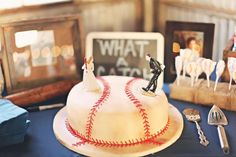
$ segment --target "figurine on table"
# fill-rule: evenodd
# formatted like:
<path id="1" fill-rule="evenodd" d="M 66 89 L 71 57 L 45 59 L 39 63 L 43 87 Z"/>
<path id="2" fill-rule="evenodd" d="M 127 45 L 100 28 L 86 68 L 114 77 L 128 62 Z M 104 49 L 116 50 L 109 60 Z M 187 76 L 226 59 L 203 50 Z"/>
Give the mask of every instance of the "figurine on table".
<path id="1" fill-rule="evenodd" d="M 159 76 L 162 72 L 164 69 L 166 67 L 155 59 L 150 56 L 150 54 L 147 54 L 146 57 L 146 59 L 149 63 L 151 70 L 151 71 L 153 74 L 153 75 L 149 83 L 146 88 L 143 87 L 142 89 L 147 92 L 150 91 L 154 93 L 155 93 L 157 86 L 157 81 Z"/>

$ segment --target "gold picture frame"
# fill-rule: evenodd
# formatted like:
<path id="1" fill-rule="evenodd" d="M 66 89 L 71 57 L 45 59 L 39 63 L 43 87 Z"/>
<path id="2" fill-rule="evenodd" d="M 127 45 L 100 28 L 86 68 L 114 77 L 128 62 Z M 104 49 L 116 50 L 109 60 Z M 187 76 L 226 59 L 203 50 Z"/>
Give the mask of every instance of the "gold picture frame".
<path id="1" fill-rule="evenodd" d="M 80 79 L 81 70 L 76 67 L 82 66 L 82 48 L 81 39 L 82 34 L 80 20 L 79 16 L 61 16 L 57 17 L 44 19 L 32 20 L 1 24 L 0 28 L 1 50 L 1 58 L 3 61 L 3 69 L 5 78 L 7 94 L 29 89 L 62 80 L 69 79 Z"/>

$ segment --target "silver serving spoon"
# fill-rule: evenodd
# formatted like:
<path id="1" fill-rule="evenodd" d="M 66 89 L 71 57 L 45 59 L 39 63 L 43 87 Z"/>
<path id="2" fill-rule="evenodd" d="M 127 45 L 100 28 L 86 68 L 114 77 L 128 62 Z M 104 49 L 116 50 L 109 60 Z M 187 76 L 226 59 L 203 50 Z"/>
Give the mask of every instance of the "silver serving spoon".
<path id="1" fill-rule="evenodd" d="M 200 144 L 204 145 L 202 146 L 206 146 L 210 143 L 209 142 L 206 138 L 198 122 L 201 120 L 200 116 L 200 112 L 198 110 L 191 108 L 186 108 L 188 109 L 184 109 L 183 113 L 188 121 L 194 122 L 196 125 L 197 131 L 199 136 L 200 142 Z"/>

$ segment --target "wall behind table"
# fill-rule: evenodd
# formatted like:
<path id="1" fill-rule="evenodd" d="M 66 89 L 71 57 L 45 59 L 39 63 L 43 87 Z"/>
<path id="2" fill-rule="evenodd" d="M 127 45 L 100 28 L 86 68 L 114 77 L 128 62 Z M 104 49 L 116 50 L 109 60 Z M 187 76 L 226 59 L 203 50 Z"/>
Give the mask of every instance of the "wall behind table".
<path id="1" fill-rule="evenodd" d="M 142 19 L 142 0 L 98 0 L 91 2 L 85 2 L 78 0 L 74 0 L 74 3 L 69 3 L 50 5 L 31 7 L 26 7 L 12 10 L 0 11 L 0 23 L 3 23 L 16 21 L 30 19 L 37 19 L 51 17 L 61 15 L 74 15 L 78 14 L 81 16 L 83 28 L 84 35 L 82 38 L 82 43 L 84 47 L 86 35 L 90 32 L 97 31 L 141 31 L 143 26 L 142 25 L 143 20 Z"/>
<path id="2" fill-rule="evenodd" d="M 155 29 L 163 33 L 165 32 L 165 22 L 168 20 L 179 21 L 198 22 L 215 23 L 215 32 L 213 50 L 213 60 L 217 61 L 223 58 L 223 51 L 227 44 L 227 43 L 234 33 L 234 28 L 236 25 L 236 0 L 201 0 L 197 1 L 189 0 L 158 0 L 155 4 Z"/>

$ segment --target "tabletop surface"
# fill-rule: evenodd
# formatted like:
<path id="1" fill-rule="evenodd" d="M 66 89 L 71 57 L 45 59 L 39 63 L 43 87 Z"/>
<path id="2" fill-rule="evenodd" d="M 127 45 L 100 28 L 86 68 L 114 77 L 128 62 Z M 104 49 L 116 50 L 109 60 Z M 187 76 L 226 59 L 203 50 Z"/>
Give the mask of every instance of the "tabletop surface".
<path id="1" fill-rule="evenodd" d="M 196 128 L 194 123 L 188 122 L 184 116 L 184 128 L 181 136 L 174 144 L 163 150 L 154 154 L 147 156 L 154 157 L 164 157 L 168 156 L 181 157 L 220 157 L 224 156 L 231 157 L 236 157 L 236 112 L 234 112 L 223 110 L 228 120 L 229 124 L 225 128 L 229 143 L 230 147 L 230 155 L 224 155 L 220 147 L 217 130 L 216 126 L 211 126 L 207 124 L 207 118 L 210 107 L 198 105 L 180 101 L 169 99 L 169 103 L 175 106 L 181 113 L 184 109 L 189 107 L 194 108 L 199 110 L 202 118 L 200 125 L 210 143 L 207 147 L 200 145 L 199 142 Z M 68 149 L 59 143 L 55 137 L 52 127 L 54 117 L 60 109 L 52 109 L 43 111 L 29 113 L 29 118 L 31 122 L 26 134 L 25 139 L 23 143 L 5 147 L 0 148 L 0 157 L 82 157 L 83 155 L 78 154 Z M 167 87 L 165 87 L 164 90 L 168 95 L 168 91 L 169 92 Z"/>

